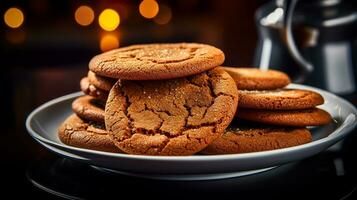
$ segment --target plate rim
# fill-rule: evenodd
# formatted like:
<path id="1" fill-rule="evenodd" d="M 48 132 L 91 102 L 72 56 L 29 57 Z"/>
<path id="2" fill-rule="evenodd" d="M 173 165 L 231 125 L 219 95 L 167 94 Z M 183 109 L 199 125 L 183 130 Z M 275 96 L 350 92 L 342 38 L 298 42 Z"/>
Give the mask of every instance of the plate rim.
<path id="1" fill-rule="evenodd" d="M 241 159 L 256 157 L 274 156 L 276 154 L 287 153 L 304 149 L 313 147 L 329 141 L 339 140 L 349 133 L 357 126 L 357 123 L 349 123 L 347 124 L 343 123 L 327 137 L 306 144 L 280 149 L 257 152 L 253 152 L 237 154 L 209 155 L 201 155 L 179 156 L 164 156 L 142 155 L 136 155 L 116 153 L 106 152 L 70 146 L 47 139 L 38 134 L 35 130 L 32 129 L 31 123 L 35 115 L 41 111 L 55 104 L 84 94 L 83 92 L 75 92 L 51 100 L 39 106 L 29 114 L 26 120 L 25 125 L 28 132 L 36 141 L 38 140 L 57 147 L 85 153 L 92 154 L 99 156 L 109 156 L 115 158 L 120 158 L 142 160 L 165 161 L 186 161 L 186 162 L 222 160 Z M 354 105 L 341 97 L 327 91 L 317 88 L 299 84 L 290 84 L 287 88 L 309 89 L 337 99 L 347 106 L 351 111 L 351 113 L 345 120 L 352 114 L 354 118 L 353 121 L 356 122 L 357 110 Z M 333 134 L 337 132 L 341 134 Z"/>

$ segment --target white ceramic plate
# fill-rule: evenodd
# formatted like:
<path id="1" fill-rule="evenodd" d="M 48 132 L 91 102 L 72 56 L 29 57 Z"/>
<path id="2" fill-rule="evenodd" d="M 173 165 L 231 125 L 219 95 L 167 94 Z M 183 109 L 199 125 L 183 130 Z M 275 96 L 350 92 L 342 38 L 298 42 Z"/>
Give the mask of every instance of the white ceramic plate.
<path id="1" fill-rule="evenodd" d="M 328 111 L 334 117 L 334 122 L 324 126 L 311 128 L 313 136 L 313 142 L 306 144 L 282 149 L 260 152 L 238 154 L 222 155 L 204 155 L 182 156 L 155 156 L 131 155 L 116 153 L 110 153 L 73 147 L 61 143 L 57 136 L 57 128 L 71 113 L 71 103 L 77 97 L 83 95 L 81 92 L 71 94 L 55 99 L 44 104 L 33 111 L 28 117 L 26 123 L 26 127 L 31 136 L 42 145 L 54 152 L 66 157 L 82 161 L 94 166 L 99 169 L 123 174 L 150 178 L 180 180 L 202 180 L 233 177 L 251 174 L 261 172 L 286 163 L 299 160 L 316 154 L 324 150 L 344 138 L 356 125 L 357 110 L 353 105 L 341 98 L 325 91 L 311 87 L 294 84 L 290 84 L 289 88 L 296 88 L 313 90 L 319 92 L 325 99 L 325 104 L 320 107 Z"/>

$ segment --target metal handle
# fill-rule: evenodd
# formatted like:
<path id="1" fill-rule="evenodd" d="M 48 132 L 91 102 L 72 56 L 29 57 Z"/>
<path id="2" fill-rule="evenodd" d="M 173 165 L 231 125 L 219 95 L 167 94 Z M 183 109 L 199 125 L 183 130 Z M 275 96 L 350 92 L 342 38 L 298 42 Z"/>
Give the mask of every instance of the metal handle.
<path id="1" fill-rule="evenodd" d="M 311 73 L 313 70 L 313 65 L 309 62 L 303 58 L 303 57 L 300 53 L 294 41 L 292 31 L 292 19 L 294 10 L 296 6 L 298 0 L 286 0 L 285 3 L 284 9 L 286 14 L 284 21 L 283 19 L 284 25 L 284 33 L 287 40 L 287 46 L 289 51 L 292 56 L 298 63 L 301 67 L 303 71 L 302 72 L 294 82 L 302 82 L 306 79 L 306 75 Z"/>

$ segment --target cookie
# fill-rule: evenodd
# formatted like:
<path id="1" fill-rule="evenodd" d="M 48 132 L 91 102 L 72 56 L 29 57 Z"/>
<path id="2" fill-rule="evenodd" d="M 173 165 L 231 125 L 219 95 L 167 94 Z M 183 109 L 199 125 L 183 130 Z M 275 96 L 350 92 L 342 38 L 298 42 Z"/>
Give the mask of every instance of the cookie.
<path id="1" fill-rule="evenodd" d="M 213 69 L 193 76 L 181 78 L 165 80 L 145 81 L 136 81 L 122 80 L 117 82 L 110 91 L 107 103 L 105 109 L 105 121 L 108 132 L 117 147 L 127 153 L 134 154 L 157 155 L 191 155 L 203 149 L 214 140 L 221 136 L 233 118 L 238 104 L 238 92 L 233 79 L 223 70 L 219 68 Z"/>
<path id="2" fill-rule="evenodd" d="M 104 112 L 105 102 L 100 101 L 100 100 L 90 96 L 86 95 L 86 96 L 79 97 L 73 101 L 72 105 L 72 109 L 74 113 L 75 113 L 80 117 L 87 120 L 96 122 L 104 124 Z"/>
<path id="3" fill-rule="evenodd" d="M 312 138 L 311 134 L 309 130 L 305 128 L 253 128 L 247 129 L 233 128 L 225 131 L 225 132 L 221 137 L 217 139 L 205 148 L 201 153 L 204 154 L 214 155 L 219 154 L 228 154 L 243 153 L 263 151 L 285 148 L 299 145 L 311 142 Z"/>
<path id="4" fill-rule="evenodd" d="M 105 130 L 103 125 L 97 123 L 89 122 L 83 120 L 76 115 L 72 114 L 63 122 L 59 128 L 58 132 L 58 136 L 61 141 L 65 144 L 76 147 L 89 149 L 101 151 L 114 152 L 121 152 L 113 143 L 108 135 L 106 130 Z"/>
<path id="5" fill-rule="evenodd" d="M 257 122 L 275 125 L 290 126 L 296 126 L 300 127 L 305 126 L 316 126 L 323 125 L 327 124 L 331 122 L 332 118 L 329 113 L 321 109 L 317 108 L 308 109 L 300 110 L 264 110 L 250 109 L 240 108 L 237 116 L 238 118 Z"/>
<path id="6" fill-rule="evenodd" d="M 91 71 L 89 71 L 87 76 L 88 80 L 89 83 L 102 90 L 109 92 L 112 87 L 116 81 L 116 79 L 114 79 L 106 77 L 100 76 Z"/>
<path id="7" fill-rule="evenodd" d="M 187 76 L 199 73 L 215 67 L 223 63 L 224 61 L 224 54 L 221 50 L 209 45 L 193 43 L 173 43 L 169 44 L 152 44 L 134 45 L 109 51 L 96 56 L 90 61 L 89 66 L 90 70 L 99 75 L 120 79 L 133 80 L 151 80 L 168 79 Z"/>
<path id="8" fill-rule="evenodd" d="M 86 94 L 95 98 L 97 98 L 105 102 L 106 101 L 108 96 L 108 92 L 105 91 L 100 89 L 89 83 L 88 79 L 89 78 L 85 77 L 81 79 L 80 83 L 80 87 L 82 91 Z"/>
<path id="9" fill-rule="evenodd" d="M 262 70 L 255 68 L 239 68 L 227 67 L 223 67 L 232 77 L 235 81 L 239 90 L 272 90 L 285 87 L 291 82 L 287 74 L 279 71 L 273 70 Z"/>
<path id="10" fill-rule="evenodd" d="M 316 106 L 324 103 L 323 97 L 319 94 L 315 92 L 306 90 L 294 89 L 279 89 L 275 90 L 239 90 L 239 106 L 245 108 L 263 109 L 282 110 L 288 110 L 303 109 L 312 108 Z"/>

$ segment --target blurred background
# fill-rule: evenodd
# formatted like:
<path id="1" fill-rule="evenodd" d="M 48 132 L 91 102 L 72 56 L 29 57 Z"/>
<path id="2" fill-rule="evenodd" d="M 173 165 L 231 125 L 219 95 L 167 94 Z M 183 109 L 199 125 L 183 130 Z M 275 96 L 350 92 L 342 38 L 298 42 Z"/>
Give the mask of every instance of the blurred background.
<path id="1" fill-rule="evenodd" d="M 22 168 L 18 163 L 26 163 L 38 159 L 43 159 L 42 155 L 50 154 L 33 141 L 26 132 L 24 125 L 26 117 L 36 107 L 54 98 L 73 92 L 79 91 L 79 80 L 87 74 L 89 60 L 95 55 L 111 49 L 139 43 L 170 42 L 198 42 L 211 44 L 220 48 L 226 53 L 226 65 L 252 65 L 257 37 L 254 19 L 254 15 L 257 8 L 266 1 L 242 1 L 228 0 L 223 2 L 214 0 L 143 0 L 99 0 L 95 1 L 71 0 L 52 1 L 48 0 L 35 0 L 27 1 L 5 0 L 0 3 L 1 26 L 0 37 L 1 47 L 0 51 L 1 63 L 0 83 L 2 87 L 2 94 L 0 99 L 2 134 L 0 141 L 0 150 L 7 153 L 1 162 Z M 17 141 L 14 147 L 11 141 Z"/>
<path id="2" fill-rule="evenodd" d="M 266 1 L 239 1 L 229 0 L 224 2 L 211 0 L 190 0 L 170 1 L 162 0 L 158 1 L 150 0 L 143 1 L 127 0 L 103 0 L 99 1 L 67 0 L 62 1 L 34 0 L 31 1 L 8 1 L 2 2 L 1 11 L 3 18 L 3 31 L 1 35 L 2 51 L 7 65 L 23 64 L 25 60 L 31 66 L 62 64 L 72 64 L 76 62 L 87 62 L 94 55 L 110 49 L 138 43 L 195 41 L 212 44 L 223 49 L 227 56 L 226 64 L 245 65 L 251 65 L 257 38 L 254 20 L 254 11 Z"/>

